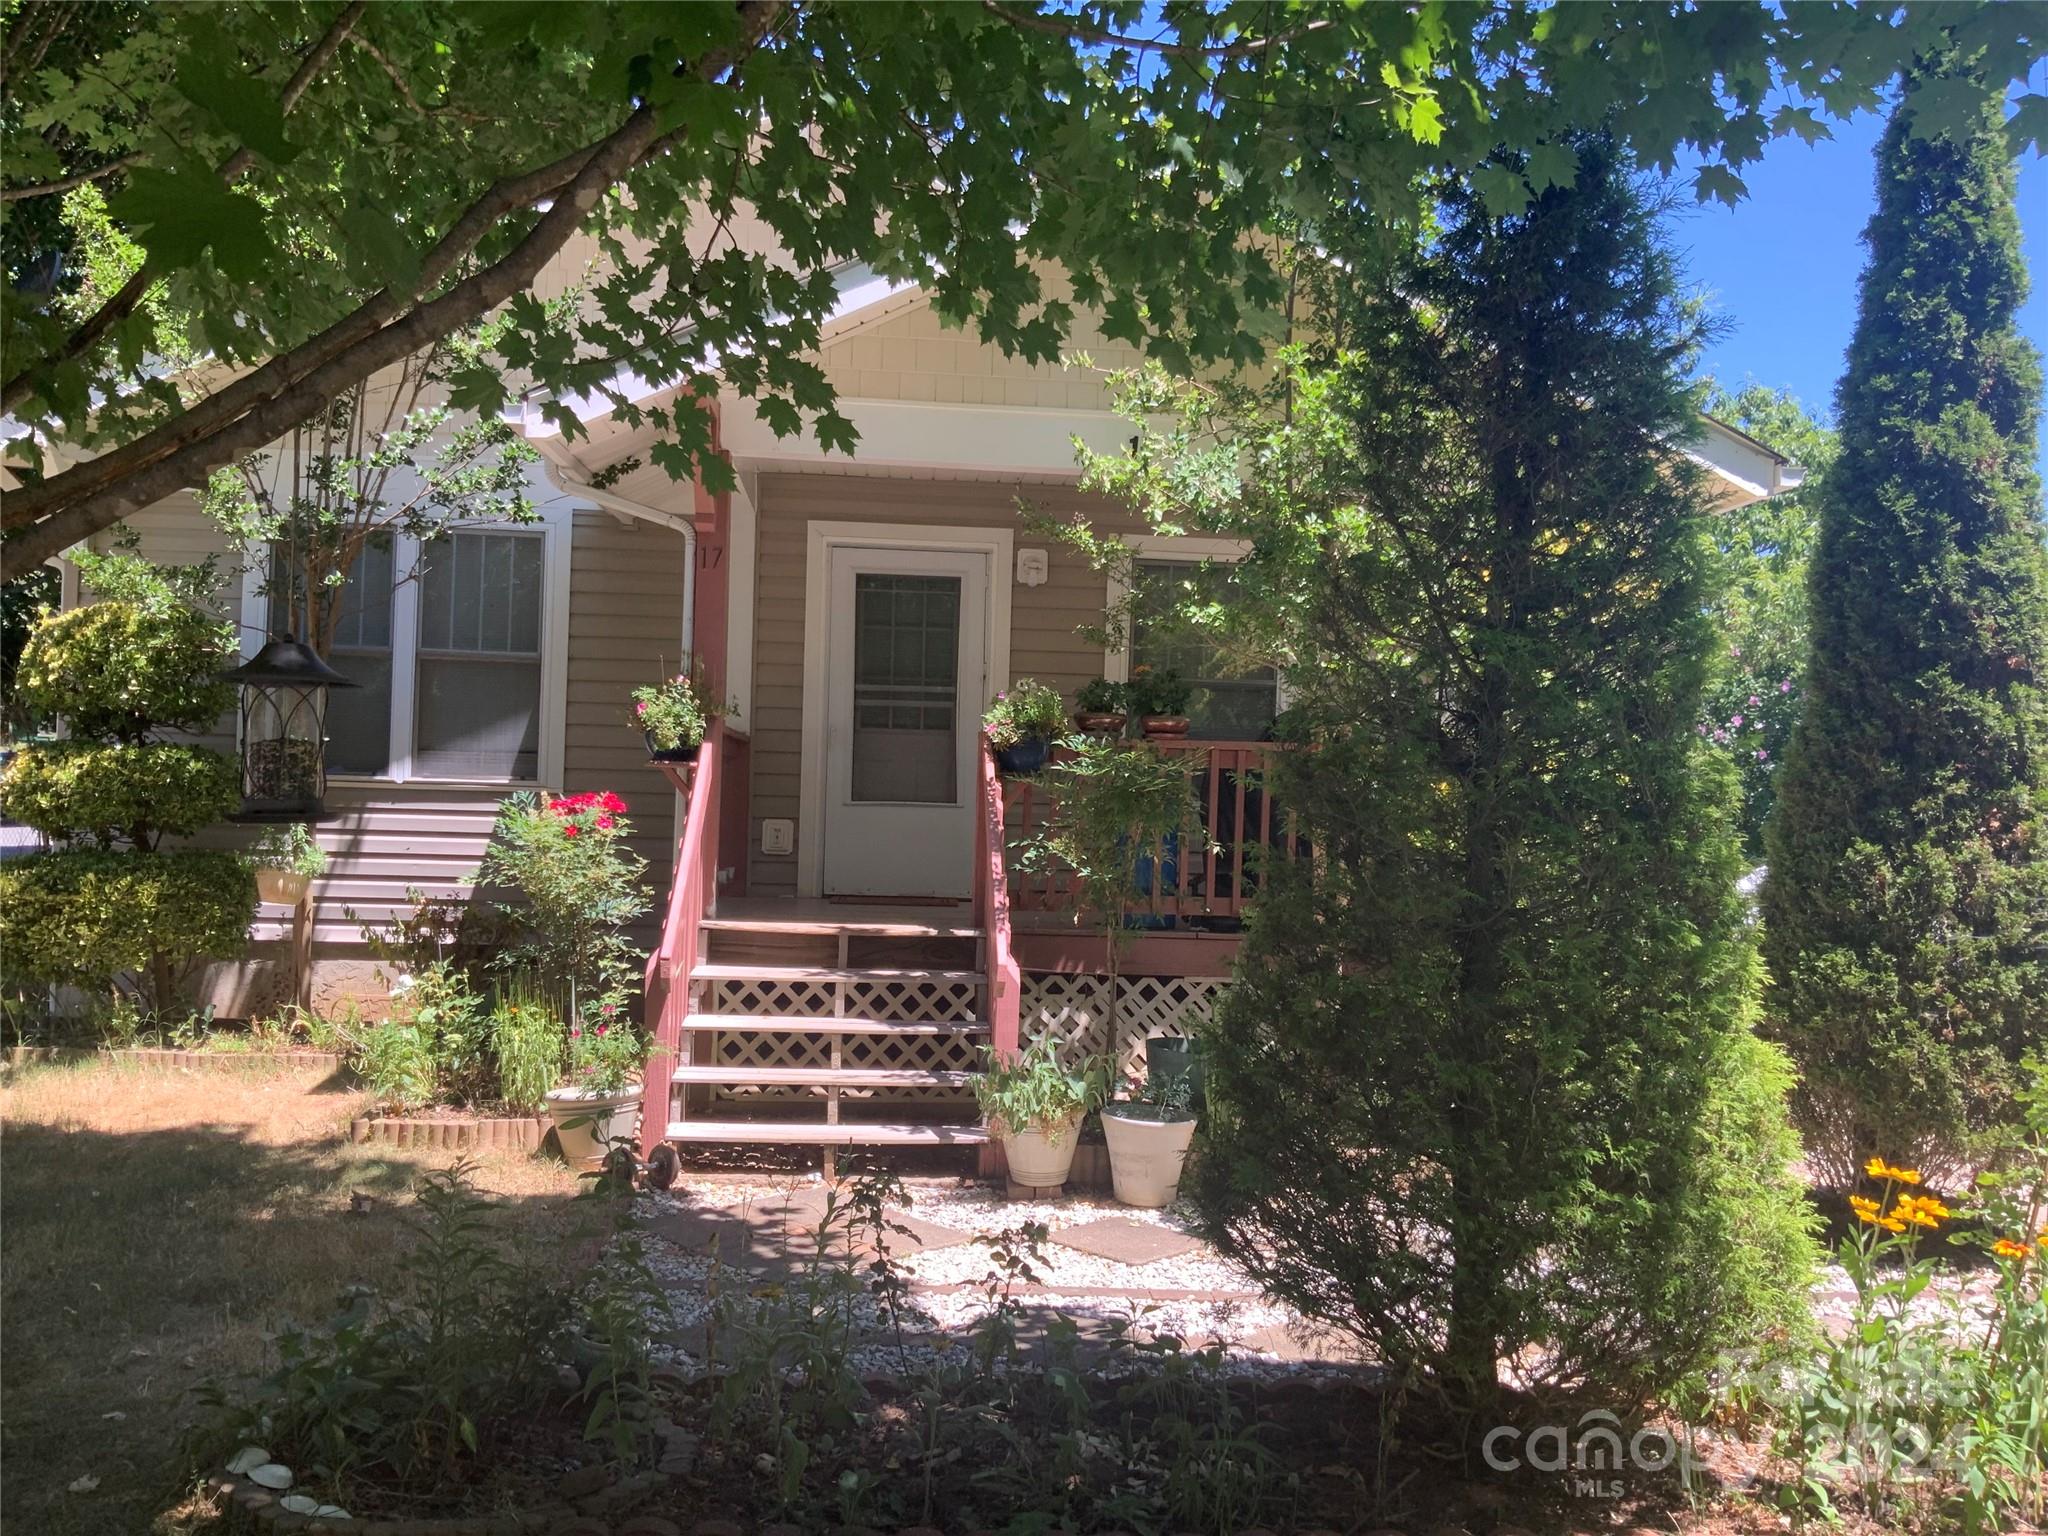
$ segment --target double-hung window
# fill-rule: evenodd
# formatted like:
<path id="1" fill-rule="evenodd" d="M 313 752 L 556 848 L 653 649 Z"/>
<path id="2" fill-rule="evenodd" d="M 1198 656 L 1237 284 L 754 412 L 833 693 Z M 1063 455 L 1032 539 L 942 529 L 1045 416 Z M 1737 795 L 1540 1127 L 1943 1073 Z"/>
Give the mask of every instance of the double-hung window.
<path id="1" fill-rule="evenodd" d="M 547 709 L 550 649 L 560 650 L 565 561 L 552 559 L 552 540 L 568 537 L 566 525 L 452 529 L 425 543 L 395 536 L 365 547 L 347 576 L 329 655 L 331 665 L 357 685 L 329 695 L 327 760 L 330 773 L 401 779 L 532 781 L 542 778 L 549 762 L 559 763 L 560 712 Z M 272 627 L 282 621 L 282 604 L 272 601 Z"/>
<path id="2" fill-rule="evenodd" d="M 1269 734 L 1279 709 L 1277 673 L 1273 667 L 1233 668 L 1227 665 L 1214 642 L 1167 620 L 1204 558 L 1229 558 L 1223 551 L 1173 549 L 1169 541 L 1142 543 L 1132 566 L 1128 649 L 1111 660 L 1122 663 L 1122 676 L 1142 665 L 1155 673 L 1174 672 L 1192 688 L 1188 711 L 1191 737 L 1212 740 L 1259 741 Z"/>

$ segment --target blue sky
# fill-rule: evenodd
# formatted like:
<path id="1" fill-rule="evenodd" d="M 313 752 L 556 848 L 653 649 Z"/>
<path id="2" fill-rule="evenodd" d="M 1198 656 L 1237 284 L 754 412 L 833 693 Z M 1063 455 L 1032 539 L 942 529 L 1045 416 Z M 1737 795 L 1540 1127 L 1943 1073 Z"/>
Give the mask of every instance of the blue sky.
<path id="1" fill-rule="evenodd" d="M 1791 390 L 1816 412 L 1829 409 L 1855 321 L 1856 285 L 1865 258 L 1859 235 L 1873 208 L 1873 152 L 1885 126 L 1882 115 L 1866 112 L 1847 122 L 1831 122 L 1835 138 L 1807 147 L 1795 139 L 1774 141 L 1762 161 L 1741 170 L 1751 195 L 1733 210 L 1718 203 L 1681 212 L 1671 222 L 1673 242 L 1686 261 L 1688 278 L 1730 323 L 1728 333 L 1708 352 L 1707 369 L 1731 388 L 1748 379 Z M 2048 162 L 2028 151 L 2019 161 L 2019 213 L 2033 289 L 2022 315 L 2022 327 L 2037 346 L 2048 352 Z M 2048 441 L 2038 455 L 2048 474 Z"/>

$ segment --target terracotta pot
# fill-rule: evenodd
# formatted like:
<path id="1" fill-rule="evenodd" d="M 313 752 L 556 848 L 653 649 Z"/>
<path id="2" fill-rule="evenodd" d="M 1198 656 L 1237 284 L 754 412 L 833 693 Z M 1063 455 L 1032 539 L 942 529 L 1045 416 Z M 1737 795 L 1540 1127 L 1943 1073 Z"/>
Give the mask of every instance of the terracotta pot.
<path id="1" fill-rule="evenodd" d="M 1121 733 L 1125 726 L 1128 716 L 1119 713 L 1088 711 L 1077 711 L 1073 717 L 1077 729 L 1086 734 L 1097 735 L 1113 735 Z"/>
<path id="2" fill-rule="evenodd" d="M 1119 1112 L 1118 1105 L 1104 1108 L 1101 1118 L 1108 1146 L 1114 1193 L 1119 1202 L 1136 1207 L 1154 1209 L 1170 1205 L 1177 1196 L 1178 1187 L 1197 1122 L 1193 1115 L 1172 1119 Z"/>
<path id="3" fill-rule="evenodd" d="M 1002 1131 L 1001 1137 L 1010 1178 L 1017 1183 L 1038 1188 L 1054 1188 L 1064 1184 L 1070 1172 L 1078 1139 L 1081 1118 L 1077 1117 L 1061 1126 Z"/>
<path id="4" fill-rule="evenodd" d="M 296 906 L 304 896 L 311 883 L 311 877 L 288 869 L 258 866 L 255 873 L 259 898 L 264 902 Z"/>
<path id="5" fill-rule="evenodd" d="M 545 1096 L 545 1108 L 553 1124 L 564 1157 L 574 1166 L 592 1168 L 600 1165 L 607 1145 L 632 1144 L 641 1108 L 642 1091 L 638 1086 L 613 1092 L 597 1092 L 572 1085 L 550 1090 Z"/>
<path id="6" fill-rule="evenodd" d="M 1182 738 L 1187 736 L 1191 723 L 1188 716 L 1146 715 L 1141 717 L 1141 724 L 1144 735 L 1149 738 Z"/>

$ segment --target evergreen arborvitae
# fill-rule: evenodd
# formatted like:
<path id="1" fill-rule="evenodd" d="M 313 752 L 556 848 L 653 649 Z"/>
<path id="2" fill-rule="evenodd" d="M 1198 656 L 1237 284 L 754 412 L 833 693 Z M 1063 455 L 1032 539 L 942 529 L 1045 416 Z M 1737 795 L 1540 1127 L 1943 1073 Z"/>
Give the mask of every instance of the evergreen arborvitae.
<path id="1" fill-rule="evenodd" d="M 1705 611 L 1710 558 L 1697 473 L 1670 447 L 1698 430 L 1681 366 L 1697 340 L 1648 209 L 1608 145 L 1583 149 L 1578 180 L 1503 218 L 1461 186 L 1444 194 L 1442 234 L 1380 286 L 1340 274 L 1330 353 L 1297 373 L 1288 425 L 1253 447 L 1251 482 L 1206 526 L 1252 539 L 1238 612 L 1281 616 L 1299 752 L 1285 754 L 1278 790 L 1314 855 L 1268 866 L 1234 982 L 1210 1036 L 1210 1140 L 1191 1179 L 1210 1230 L 1263 1285 L 1475 1409 L 1495 1392 L 1498 1364 L 1618 1397 L 1669 1389 L 1723 1349 L 1796 1327 L 1810 1240 L 1794 1186 L 1783 1057 L 1752 1033 L 1756 964 L 1736 881 L 1742 869 L 1733 772 L 1695 729 L 1715 640 Z"/>
<path id="2" fill-rule="evenodd" d="M 1811 582 L 1812 640 L 1801 718 L 1789 747 L 1767 840 L 1769 874 L 1763 895 L 1768 1019 L 1803 1074 L 1795 1105 L 1819 1173 L 1845 1184 L 1868 1154 L 1952 1166 L 1971 1155 L 2009 1112 L 2016 1064 L 2048 1028 L 2048 853 L 2042 794 L 2048 787 L 2048 585 L 2035 454 L 2040 377 L 2038 357 L 2013 323 L 2027 288 L 1999 92 L 1949 61 L 1912 80 L 1882 142 L 1858 324 L 1837 398 L 1840 456 L 1824 488 Z M 1975 84 L 1980 103 L 1955 130 L 1916 137 L 1913 110 Z"/>

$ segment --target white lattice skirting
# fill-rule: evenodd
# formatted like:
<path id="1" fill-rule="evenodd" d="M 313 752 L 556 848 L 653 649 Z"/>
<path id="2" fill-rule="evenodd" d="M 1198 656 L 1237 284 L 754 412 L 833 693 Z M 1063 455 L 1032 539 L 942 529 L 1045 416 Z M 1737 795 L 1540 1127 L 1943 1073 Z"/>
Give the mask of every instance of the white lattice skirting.
<path id="1" fill-rule="evenodd" d="M 1215 1005 L 1229 981 L 1222 978 L 1129 976 L 1119 977 L 1115 1042 L 1111 1042 L 1107 976 L 1065 973 L 1026 973 L 1023 977 L 1020 1033 L 1025 1044 L 1050 1031 L 1060 1042 L 1063 1059 L 1073 1065 L 1093 1054 L 1112 1053 L 1121 1071 L 1142 1060 L 1143 1040 L 1152 1035 L 1185 1036 L 1196 1023 L 1212 1016 Z"/>

